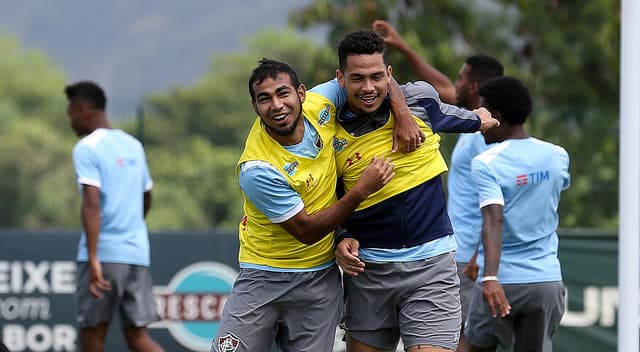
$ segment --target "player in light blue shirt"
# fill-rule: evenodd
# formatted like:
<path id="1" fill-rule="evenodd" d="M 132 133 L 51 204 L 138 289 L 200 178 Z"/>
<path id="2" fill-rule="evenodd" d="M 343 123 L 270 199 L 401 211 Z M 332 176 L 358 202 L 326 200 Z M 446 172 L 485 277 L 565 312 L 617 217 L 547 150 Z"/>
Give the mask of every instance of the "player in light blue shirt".
<path id="1" fill-rule="evenodd" d="M 483 245 L 479 253 L 480 278 L 469 316 L 467 337 L 473 351 L 494 351 L 497 345 L 509 346 L 512 340 L 516 351 L 551 351 L 551 338 L 564 312 L 564 290 L 558 257 L 557 212 L 561 192 L 570 186 L 569 156 L 562 147 L 529 136 L 523 125 L 531 111 L 531 99 L 528 91 L 517 78 L 501 77 L 485 82 L 480 88 L 481 105 L 487 108 L 501 122 L 500 126 L 484 133 L 486 144 L 498 143 L 472 160 L 472 177 L 477 190 L 483 221 L 482 229 Z"/>
<path id="2" fill-rule="evenodd" d="M 106 97 L 102 88 L 93 82 L 83 81 L 65 87 L 65 91 L 68 101 L 67 113 L 71 127 L 77 135 L 83 137 L 73 148 L 73 159 L 79 189 L 82 196 L 81 217 L 84 230 L 79 241 L 77 258 L 76 293 L 76 308 L 80 350 L 87 351 L 103 351 L 109 324 L 115 312 L 119 313 L 124 336 L 129 348 L 136 351 L 163 352 L 162 348 L 149 336 L 146 327 L 159 318 L 153 297 L 148 233 L 144 218 L 151 204 L 151 189 L 153 185 L 142 144 L 137 140 L 123 131 L 111 128 L 106 115 Z"/>
<path id="3" fill-rule="evenodd" d="M 73 151 L 73 159 L 80 191 L 87 185 L 100 189 L 101 207 L 100 233 L 97 251 L 98 258 L 101 262 L 130 264 L 145 266 L 150 266 L 149 245 L 146 225 L 144 219 L 143 193 L 151 191 L 153 184 L 148 168 L 143 148 L 140 142 L 123 131 L 118 129 L 98 128 L 77 143 Z M 86 230 L 81 237 L 78 248 L 77 261 L 85 262 L 89 260 Z M 136 194 L 141 196 L 131 197 Z"/>

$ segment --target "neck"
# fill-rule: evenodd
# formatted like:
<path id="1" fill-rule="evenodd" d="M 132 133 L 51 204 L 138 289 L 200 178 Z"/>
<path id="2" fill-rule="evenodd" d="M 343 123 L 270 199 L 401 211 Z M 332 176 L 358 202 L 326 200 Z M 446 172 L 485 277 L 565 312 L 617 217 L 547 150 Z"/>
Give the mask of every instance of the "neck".
<path id="1" fill-rule="evenodd" d="M 524 139 L 529 138 L 529 135 L 523 125 L 515 125 L 511 126 L 508 134 L 506 139 Z"/>

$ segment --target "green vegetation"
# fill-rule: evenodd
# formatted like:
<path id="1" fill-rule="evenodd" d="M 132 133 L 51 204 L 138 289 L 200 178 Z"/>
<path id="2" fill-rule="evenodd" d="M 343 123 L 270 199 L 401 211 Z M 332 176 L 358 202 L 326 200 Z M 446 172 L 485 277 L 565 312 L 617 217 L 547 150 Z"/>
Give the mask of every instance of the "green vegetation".
<path id="1" fill-rule="evenodd" d="M 211 229 L 234 231 L 242 212 L 241 198 L 235 175 L 235 164 L 242 148 L 245 136 L 255 116 L 250 106 L 247 83 L 250 72 L 260 58 L 267 57 L 287 61 L 297 69 L 301 79 L 308 87 L 333 77 L 337 61 L 334 47 L 345 32 L 357 28 L 369 28 L 374 18 L 390 19 L 418 52 L 454 80 L 465 57 L 476 52 L 497 56 L 505 65 L 506 73 L 524 80 L 534 95 L 534 113 L 528 126 L 533 135 L 565 146 L 572 158 L 572 187 L 564 194 L 560 210 L 562 227 L 595 227 L 613 229 L 617 227 L 619 1 L 603 0 L 580 3 L 552 1 L 435 1 L 317 0 L 306 8 L 290 15 L 292 24 L 302 29 L 317 25 L 328 25 L 330 37 L 328 46 L 315 43 L 295 32 L 270 30 L 257 35 L 249 41 L 244 52 L 213 57 L 209 71 L 194 85 L 175 88 L 144 98 L 138 121 L 116 121 L 118 126 L 143 139 L 154 182 L 154 205 L 148 219 L 150 230 Z M 67 124 L 63 88 L 66 82 L 63 72 L 44 53 L 24 50 L 12 39 L 0 37 L 0 176 L 0 227 L 33 229 L 80 228 L 79 211 L 80 203 L 71 161 L 71 149 L 76 139 Z M 400 82 L 417 79 L 398 53 L 391 52 L 389 59 Z M 444 150 L 447 157 L 456 136 L 444 135 Z"/>

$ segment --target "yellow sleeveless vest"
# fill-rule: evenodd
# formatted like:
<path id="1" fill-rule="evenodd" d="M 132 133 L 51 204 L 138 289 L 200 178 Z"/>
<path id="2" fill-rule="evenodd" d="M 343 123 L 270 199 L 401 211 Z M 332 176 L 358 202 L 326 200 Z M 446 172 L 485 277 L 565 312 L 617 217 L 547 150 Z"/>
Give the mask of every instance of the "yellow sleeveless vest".
<path id="1" fill-rule="evenodd" d="M 390 157 L 395 166 L 395 177 L 379 191 L 371 195 L 358 207 L 357 211 L 379 203 L 389 198 L 419 185 L 447 171 L 447 165 L 439 150 L 440 135 L 436 134 L 419 118 L 414 117 L 426 137 L 425 141 L 416 151 L 404 154 L 399 151 L 391 153 L 394 122 L 394 116 L 392 115 L 383 127 L 358 137 L 354 137 L 338 124 L 333 144 L 336 152 L 336 162 L 339 176 L 343 179 L 345 190 L 349 191 L 356 183 L 364 170 L 374 156 Z"/>
<path id="2" fill-rule="evenodd" d="M 236 167 L 236 173 L 239 174 L 240 165 L 245 162 L 255 160 L 267 162 L 280 172 L 302 199 L 307 213 L 312 214 L 329 207 L 336 202 L 336 187 L 337 179 L 334 152 L 331 144 L 336 124 L 335 119 L 336 109 L 332 102 L 321 95 L 307 91 L 303 109 L 303 116 L 317 131 L 322 142 L 318 155 L 313 159 L 292 154 L 271 137 L 264 129 L 259 117 L 255 121 L 250 131 L 242 154 Z M 333 249 L 334 233 L 328 233 L 323 239 L 312 245 L 303 244 L 281 226 L 273 223 L 250 202 L 243 193 L 245 214 L 239 226 L 240 247 L 239 262 L 270 266 L 277 268 L 310 268 L 324 264 L 334 259 Z"/>

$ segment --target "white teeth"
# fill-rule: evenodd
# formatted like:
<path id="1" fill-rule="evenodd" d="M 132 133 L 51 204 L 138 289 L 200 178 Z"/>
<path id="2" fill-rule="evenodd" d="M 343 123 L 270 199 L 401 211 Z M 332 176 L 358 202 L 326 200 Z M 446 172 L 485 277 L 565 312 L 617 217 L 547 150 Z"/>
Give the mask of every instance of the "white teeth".
<path id="1" fill-rule="evenodd" d="M 278 121 L 283 120 L 286 116 L 286 114 L 282 114 L 284 115 L 280 115 L 274 116 L 272 118 L 273 120 Z"/>
<path id="2" fill-rule="evenodd" d="M 375 99 L 377 97 L 373 96 L 375 97 L 362 97 L 361 99 L 366 103 L 372 103 Z"/>

